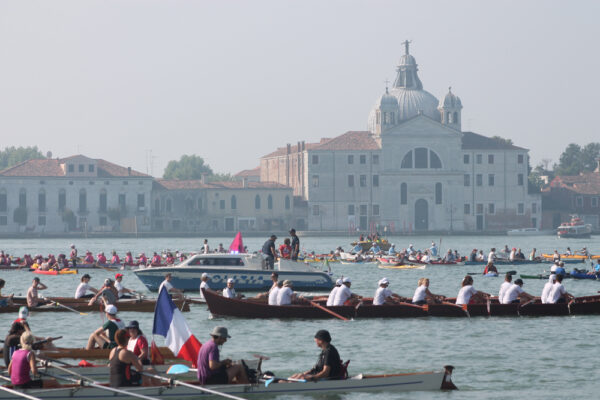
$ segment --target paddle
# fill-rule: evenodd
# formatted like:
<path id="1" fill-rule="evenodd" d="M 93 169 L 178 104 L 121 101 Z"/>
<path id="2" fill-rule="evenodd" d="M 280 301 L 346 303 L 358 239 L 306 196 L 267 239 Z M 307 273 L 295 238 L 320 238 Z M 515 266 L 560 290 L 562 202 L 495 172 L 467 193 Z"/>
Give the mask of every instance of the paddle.
<path id="1" fill-rule="evenodd" d="M 311 305 L 324 311 L 344 321 L 348 321 L 349 319 L 344 317 L 325 307 L 311 300 L 308 300 L 307 298 L 307 300 Z"/>
<path id="2" fill-rule="evenodd" d="M 197 372 L 197 368 L 190 368 L 189 366 L 182 364 L 175 364 L 171 366 L 170 366 L 166 372 L 168 374 L 182 374 L 190 372 Z"/>
<path id="3" fill-rule="evenodd" d="M 178 385 L 198 390 L 204 392 L 236 400 L 245 400 L 243 398 L 225 393 L 221 392 L 201 386 L 187 383 L 182 381 L 176 380 L 158 375 L 156 375 L 146 372 L 140 372 L 144 375 L 152 378 L 157 379 L 168 382 L 171 384 Z"/>
<path id="4" fill-rule="evenodd" d="M 79 314 L 80 315 L 88 316 L 88 313 L 81 312 L 76 310 L 76 309 L 66 306 L 58 302 L 52 300 L 46 299 L 48 298 L 43 298 L 44 300 L 56 305 L 57 306 Z"/>
<path id="5" fill-rule="evenodd" d="M 512 275 L 516 275 L 517 273 L 517 271 L 513 270 L 509 271 L 503 272 L 498 272 L 498 276 L 503 275 L 509 274 Z M 484 275 L 480 272 L 469 272 L 466 274 L 471 275 Z"/>
<path id="6" fill-rule="evenodd" d="M 274 376 L 266 380 L 265 381 L 265 387 L 267 387 L 273 382 L 277 380 L 280 380 L 294 382 L 307 382 L 307 380 L 305 379 L 285 378 L 279 378 Z"/>

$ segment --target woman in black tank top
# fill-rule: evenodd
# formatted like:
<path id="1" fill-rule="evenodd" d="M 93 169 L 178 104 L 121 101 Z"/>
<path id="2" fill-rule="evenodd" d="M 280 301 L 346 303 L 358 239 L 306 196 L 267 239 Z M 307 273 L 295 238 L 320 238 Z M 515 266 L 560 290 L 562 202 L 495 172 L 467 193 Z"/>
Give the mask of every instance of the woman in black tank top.
<path id="1" fill-rule="evenodd" d="M 112 350 L 109 357 L 110 373 L 110 387 L 135 386 L 140 386 L 142 383 L 142 376 L 139 372 L 143 370 L 142 364 L 133 352 L 127 350 L 127 331 L 120 329 L 115 333 L 115 340 L 119 346 Z M 132 364 L 137 371 L 133 371 L 131 368 Z"/>

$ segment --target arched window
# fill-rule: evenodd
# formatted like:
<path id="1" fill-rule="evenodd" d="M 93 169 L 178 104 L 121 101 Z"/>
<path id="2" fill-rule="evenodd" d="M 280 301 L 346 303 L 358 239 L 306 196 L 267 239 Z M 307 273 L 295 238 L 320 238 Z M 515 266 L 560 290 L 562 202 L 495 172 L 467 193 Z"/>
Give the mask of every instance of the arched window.
<path id="1" fill-rule="evenodd" d="M 452 116 L 452 115 L 449 111 L 447 114 L 447 122 L 449 123 L 453 123 Z"/>
<path id="2" fill-rule="evenodd" d="M 198 210 L 202 210 L 202 198 L 198 197 L 200 198 L 197 198 L 197 208 Z"/>
<path id="3" fill-rule="evenodd" d="M 261 207 L 261 200 L 259 195 L 257 194 L 255 197 L 255 209 L 260 209 Z"/>
<path id="4" fill-rule="evenodd" d="M 431 150 L 430 151 L 429 153 L 430 157 L 430 168 L 437 169 L 443 168 L 442 167 L 441 160 L 437 154 Z"/>
<path id="5" fill-rule="evenodd" d="M 272 209 L 273 207 L 273 200 L 272 195 L 269 194 L 268 197 L 267 201 L 268 209 Z"/>
<path id="6" fill-rule="evenodd" d="M 158 199 L 155 199 L 154 211 L 154 215 L 157 216 L 161 215 L 160 214 L 160 199 L 156 198 Z"/>
<path id="7" fill-rule="evenodd" d="M 401 164 L 401 168 L 412 168 L 413 166 L 413 154 L 412 150 L 407 153 L 406 154 L 403 159 Z"/>
<path id="8" fill-rule="evenodd" d="M 45 212 L 46 210 L 46 193 L 44 189 L 43 188 L 39 190 L 38 197 L 38 211 L 41 212 Z"/>
<path id="9" fill-rule="evenodd" d="M 7 207 L 7 194 L 6 189 L 2 188 L 4 189 L 0 189 L 0 212 L 6 212 L 8 208 Z"/>
<path id="10" fill-rule="evenodd" d="M 102 212 L 106 212 L 107 210 L 107 193 L 106 189 L 101 189 L 99 196 L 99 211 Z"/>
<path id="11" fill-rule="evenodd" d="M 230 207 L 232 210 L 237 208 L 237 199 L 235 195 L 232 195 L 231 198 L 230 203 Z"/>
<path id="12" fill-rule="evenodd" d="M 414 151 L 414 167 L 417 168 L 428 168 L 428 149 L 424 148 L 416 148 Z"/>
<path id="13" fill-rule="evenodd" d="M 64 211 L 66 207 L 66 190 L 64 189 L 60 189 L 58 195 L 58 207 L 59 211 Z"/>
<path id="14" fill-rule="evenodd" d="M 169 197 L 166 201 L 166 212 L 171 212 L 172 210 L 172 201 Z"/>
<path id="15" fill-rule="evenodd" d="M 289 210 L 291 205 L 290 202 L 290 198 L 291 197 L 287 196 L 285 198 L 285 209 L 288 210 Z"/>
<path id="16" fill-rule="evenodd" d="M 401 190 L 400 197 L 401 203 L 402 205 L 406 205 L 407 203 L 407 184 L 402 182 L 400 192 Z"/>
<path id="17" fill-rule="evenodd" d="M 81 189 L 79 195 L 79 210 L 80 212 L 84 212 L 87 211 L 87 194 L 85 189 Z"/>
<path id="18" fill-rule="evenodd" d="M 454 123 L 458 123 L 458 113 L 456 112 L 454 112 L 453 117 L 453 121 Z"/>
<path id="19" fill-rule="evenodd" d="M 439 205 L 440 204 L 442 204 L 442 184 L 440 183 L 436 183 L 435 186 L 435 203 Z"/>

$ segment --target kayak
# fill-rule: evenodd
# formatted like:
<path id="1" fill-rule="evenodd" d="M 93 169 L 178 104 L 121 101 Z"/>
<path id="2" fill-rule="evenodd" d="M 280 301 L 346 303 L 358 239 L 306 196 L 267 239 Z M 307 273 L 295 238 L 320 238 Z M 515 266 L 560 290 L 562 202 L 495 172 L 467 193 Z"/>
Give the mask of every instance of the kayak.
<path id="1" fill-rule="evenodd" d="M 600 277 L 594 274 L 589 275 L 585 273 L 570 272 L 563 276 L 566 279 L 573 279 L 600 280 Z M 520 274 L 521 279 L 549 279 L 549 274 L 540 274 L 534 275 Z"/>
<path id="2" fill-rule="evenodd" d="M 569 260 L 576 259 L 580 260 L 595 259 L 600 259 L 600 255 L 589 255 L 589 256 L 577 254 L 569 255 L 561 254 L 560 256 L 562 261 L 566 260 L 565 259 Z M 553 254 L 542 254 L 542 257 L 552 260 L 554 256 Z"/>
<path id="3" fill-rule="evenodd" d="M 422 270 L 426 268 L 426 265 L 420 264 L 401 264 L 403 265 L 388 264 L 380 263 L 378 266 L 379 269 L 418 269 Z"/>
<path id="4" fill-rule="evenodd" d="M 66 269 L 58 270 L 43 270 L 37 269 L 33 270 L 33 273 L 37 274 L 48 275 L 61 275 L 72 274 L 76 274 L 79 272 L 75 269 L 71 269 L 65 268 Z"/>

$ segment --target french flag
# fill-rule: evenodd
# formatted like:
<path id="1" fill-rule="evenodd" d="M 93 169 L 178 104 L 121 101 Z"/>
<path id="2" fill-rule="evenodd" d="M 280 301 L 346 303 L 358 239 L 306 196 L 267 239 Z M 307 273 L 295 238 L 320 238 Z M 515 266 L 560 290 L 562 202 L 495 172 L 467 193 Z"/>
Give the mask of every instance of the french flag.
<path id="1" fill-rule="evenodd" d="M 181 358 L 189 361 L 196 367 L 198 355 L 201 344 L 191 332 L 182 313 L 173 302 L 167 290 L 164 287 L 159 294 L 155 309 L 153 328 L 153 335 L 160 335 L 166 338 L 166 345 L 173 353 L 177 358 Z"/>

